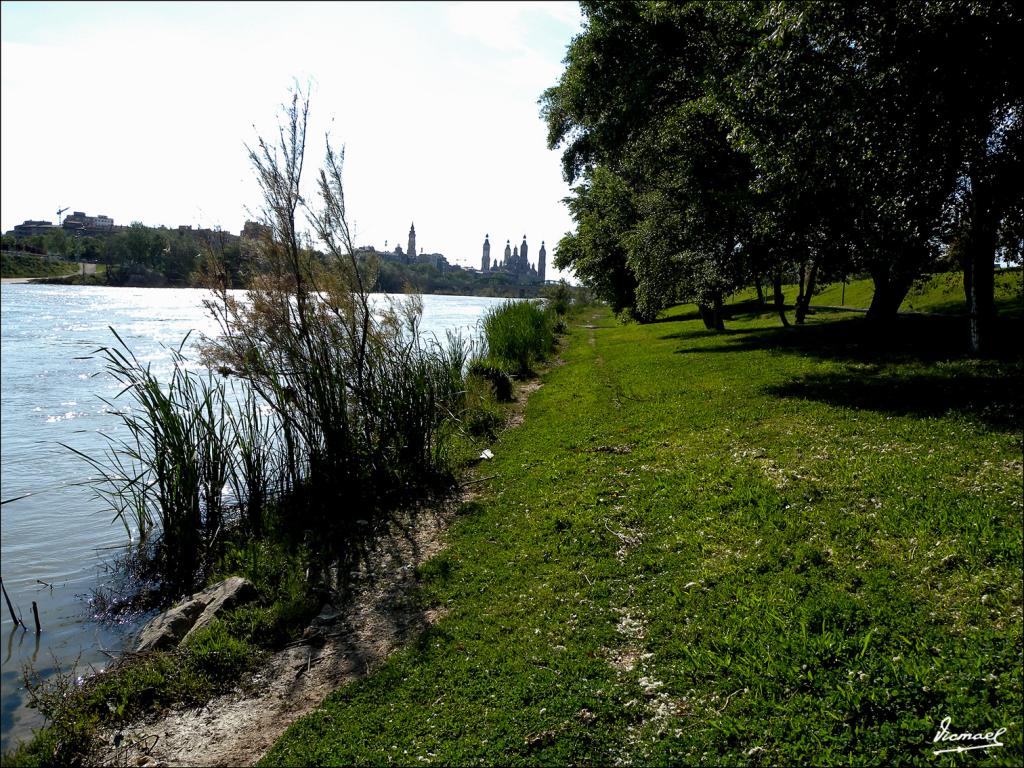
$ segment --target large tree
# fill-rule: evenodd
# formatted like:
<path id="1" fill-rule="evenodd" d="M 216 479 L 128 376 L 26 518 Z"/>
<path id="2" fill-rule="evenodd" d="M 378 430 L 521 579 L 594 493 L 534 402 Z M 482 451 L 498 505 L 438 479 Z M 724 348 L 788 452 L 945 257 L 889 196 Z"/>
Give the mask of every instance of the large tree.
<path id="1" fill-rule="evenodd" d="M 626 183 L 617 175 L 602 165 L 587 169 L 584 177 L 565 201 L 577 226 L 576 232 L 566 234 L 556 246 L 553 265 L 562 270 L 570 269 L 590 286 L 598 297 L 608 302 L 616 313 L 632 310 L 636 303 L 636 278 L 627 265 L 626 239 L 636 223 L 637 215 L 633 194 Z"/>
<path id="2" fill-rule="evenodd" d="M 832 257 L 851 252 L 854 265 L 870 273 L 876 286 L 868 317 L 882 321 L 894 315 L 914 279 L 937 257 L 943 208 L 964 168 L 990 138 L 994 115 L 1005 114 L 1021 69 L 1009 67 L 1020 32 L 1020 15 L 1010 3 L 930 2 L 918 0 L 889 5 L 795 2 L 762 4 L 758 11 L 758 24 L 766 32 L 740 71 L 733 76 L 733 97 L 729 100 L 740 144 L 751 154 L 788 219 L 809 234 L 817 230 L 838 246 Z M 818 214 L 809 208 L 807 200 L 818 201 Z"/>
<path id="3" fill-rule="evenodd" d="M 684 297 L 698 302 L 709 326 L 721 327 L 721 305 L 725 294 L 736 287 L 744 221 L 739 202 L 746 195 L 748 162 L 728 144 L 728 131 L 709 96 L 709 85 L 730 50 L 727 20 L 717 5 L 701 2 L 683 4 L 583 2 L 587 28 L 570 46 L 563 75 L 541 98 L 542 113 L 548 123 L 550 148 L 563 147 L 563 168 L 567 181 L 586 180 L 571 208 L 575 216 L 583 208 L 591 219 L 615 218 L 615 250 L 591 251 L 594 238 L 584 233 L 584 221 L 577 216 L 578 233 L 565 239 L 560 247 L 564 264 L 615 262 L 615 270 L 607 273 L 597 293 L 609 295 L 612 282 L 619 283 L 615 300 L 626 305 L 639 320 L 651 319 L 667 304 Z M 634 202 L 630 220 L 621 214 L 609 218 L 596 208 L 604 196 L 595 194 L 592 185 L 596 173 L 611 175 Z M 593 270 L 577 273 L 592 282 Z"/>

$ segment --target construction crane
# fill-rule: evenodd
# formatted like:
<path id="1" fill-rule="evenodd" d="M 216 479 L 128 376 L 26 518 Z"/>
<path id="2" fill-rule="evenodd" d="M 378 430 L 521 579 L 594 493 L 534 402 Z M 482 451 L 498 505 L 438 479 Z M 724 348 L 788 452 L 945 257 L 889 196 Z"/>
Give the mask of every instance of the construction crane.
<path id="1" fill-rule="evenodd" d="M 61 217 L 62 213 L 70 209 L 66 207 L 62 208 L 59 207 L 57 212 L 58 222 L 58 226 L 61 226 Z"/>

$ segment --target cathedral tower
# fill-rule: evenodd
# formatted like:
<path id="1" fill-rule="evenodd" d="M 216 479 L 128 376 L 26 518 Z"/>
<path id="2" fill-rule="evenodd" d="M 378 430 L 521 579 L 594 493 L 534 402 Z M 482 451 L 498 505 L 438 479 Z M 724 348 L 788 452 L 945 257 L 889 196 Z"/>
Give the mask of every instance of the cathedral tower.
<path id="1" fill-rule="evenodd" d="M 528 248 L 525 233 L 519 250 L 520 258 L 520 270 L 524 272 L 528 271 L 529 265 L 527 254 L 528 252 Z"/>
<path id="2" fill-rule="evenodd" d="M 539 252 L 537 269 L 540 283 L 544 283 L 545 279 L 546 252 L 543 240 Z"/>
<path id="3" fill-rule="evenodd" d="M 407 256 L 411 264 L 414 263 L 416 259 L 416 236 L 414 224 L 411 224 L 408 239 L 408 243 Z"/>
<path id="4" fill-rule="evenodd" d="M 489 234 L 486 234 L 483 246 L 483 250 L 481 266 L 481 271 L 486 272 L 490 270 L 490 253 Z"/>
<path id="5" fill-rule="evenodd" d="M 506 246 L 504 250 L 504 257 L 503 266 L 508 269 L 511 265 L 511 249 L 510 242 L 508 239 L 506 242 Z"/>

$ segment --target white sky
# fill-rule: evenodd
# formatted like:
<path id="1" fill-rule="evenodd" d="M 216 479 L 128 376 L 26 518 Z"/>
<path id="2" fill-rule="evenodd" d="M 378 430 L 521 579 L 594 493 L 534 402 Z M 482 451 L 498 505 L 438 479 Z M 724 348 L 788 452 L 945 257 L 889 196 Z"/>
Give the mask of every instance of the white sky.
<path id="1" fill-rule="evenodd" d="M 410 222 L 416 222 L 417 245 L 464 265 L 479 266 L 483 236 L 490 233 L 492 257 L 527 234 L 533 263 L 542 240 L 547 242 L 549 277 L 561 277 L 551 266 L 553 246 L 573 225 L 561 200 L 570 192 L 561 177 L 559 153 L 548 151 L 537 99 L 559 78 L 567 45 L 580 30 L 581 16 L 576 2 L 499 3 L 3 3 L 0 108 L 2 152 L 0 226 L 4 232 L 26 219 L 55 220 L 58 207 L 111 216 L 119 224 L 218 226 L 235 233 L 261 200 L 243 148 L 260 133 L 270 137 L 293 82 L 313 83 L 305 181 L 312 198 L 314 173 L 322 157 L 324 131 L 345 148 L 346 194 L 359 245 L 405 245 Z"/>

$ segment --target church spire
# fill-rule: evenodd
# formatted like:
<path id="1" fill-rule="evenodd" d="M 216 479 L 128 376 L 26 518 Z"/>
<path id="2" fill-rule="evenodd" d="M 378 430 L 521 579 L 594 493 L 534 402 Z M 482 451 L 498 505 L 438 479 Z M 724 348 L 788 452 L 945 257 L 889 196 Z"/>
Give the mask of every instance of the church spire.
<path id="1" fill-rule="evenodd" d="M 490 251 L 489 234 L 485 234 L 485 240 L 483 246 L 483 251 L 481 265 L 481 271 L 485 272 L 490 269 Z"/>
<path id="2" fill-rule="evenodd" d="M 410 229 L 408 239 L 408 247 L 407 252 L 410 262 L 415 262 L 416 258 L 416 236 L 414 224 L 412 222 Z"/>

